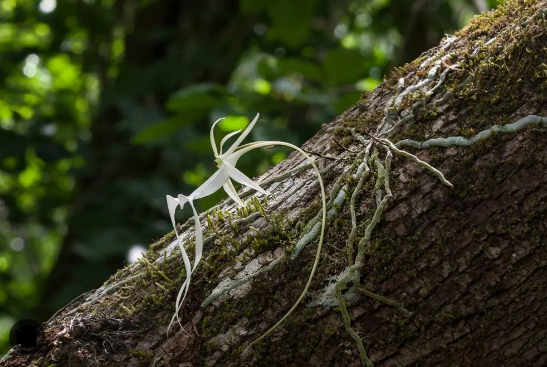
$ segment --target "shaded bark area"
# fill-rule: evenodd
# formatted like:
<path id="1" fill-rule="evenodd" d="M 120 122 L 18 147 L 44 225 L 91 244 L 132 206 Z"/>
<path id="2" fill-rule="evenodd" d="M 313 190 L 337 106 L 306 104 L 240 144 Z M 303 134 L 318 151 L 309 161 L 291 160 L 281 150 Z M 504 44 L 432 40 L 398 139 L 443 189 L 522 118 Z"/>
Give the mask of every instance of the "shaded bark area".
<path id="1" fill-rule="evenodd" d="M 371 255 L 377 260 L 380 269 L 392 269 L 398 262 L 397 271 L 385 276 L 380 272 L 372 272 L 371 286 L 380 293 L 402 301 L 415 315 L 410 323 L 400 328 L 386 325 L 385 310 L 366 307 L 363 313 L 377 320 L 378 330 L 369 334 L 371 339 L 390 340 L 389 348 L 372 355 L 383 365 L 447 365 L 460 366 L 496 364 L 501 365 L 542 365 L 545 361 L 545 333 L 547 309 L 544 305 L 546 270 L 545 248 L 547 179 L 545 163 L 547 148 L 544 133 L 529 131 L 482 146 L 489 152 L 486 156 L 478 152 L 471 153 L 464 148 L 455 150 L 448 163 L 440 165 L 456 184 L 455 190 L 440 192 L 434 179 L 427 177 L 401 191 L 401 197 L 386 216 L 385 226 L 379 233 L 382 243 Z M 393 241 L 387 255 L 374 256 L 377 251 L 381 253 L 389 240 Z M 384 337 L 378 337 L 384 328 Z M 410 174 L 403 169 L 400 174 Z"/>
<path id="2" fill-rule="evenodd" d="M 316 250 L 314 241 L 295 260 L 289 260 L 297 242 L 308 232 L 306 226 L 320 209 L 317 182 L 312 172 L 301 171 L 284 178 L 266 182 L 302 163 L 295 153 L 257 180 L 274 194 L 266 202 L 262 196 L 242 211 L 227 202 L 201 222 L 207 226 L 206 257 L 193 277 L 189 298 L 180 313 L 183 330 L 176 326 L 166 335 L 178 289 L 184 280 L 181 261 L 170 234 L 152 246 L 147 258 L 152 265 L 140 263 L 122 269 L 100 288 L 62 310 L 43 326 L 37 350 L 13 349 L 0 366 L 98 365 L 107 366 L 358 366 L 364 363 L 357 353 L 356 342 L 345 329 L 332 286 L 349 265 L 346 242 L 352 228 L 349 199 L 356 186 L 355 152 L 372 143 L 383 160 L 388 149 L 379 140 L 383 124 L 389 128 L 401 123 L 390 138 L 394 143 L 409 138 L 419 141 L 457 136 L 459 142 L 479 135 L 496 124 L 507 126 L 529 115 L 547 116 L 546 98 L 547 76 L 544 66 L 547 60 L 547 1 L 510 1 L 498 10 L 481 16 L 454 37 L 397 71 L 380 87 L 323 129 L 303 147 L 339 157 L 337 161 L 317 159 L 332 197 L 347 195 L 341 204 L 333 205 L 318 271 L 305 302 L 273 334 L 251 348 L 246 346 L 273 325 L 291 307 L 305 285 Z M 394 196 L 365 249 L 360 284 L 349 283 L 343 290 L 353 330 L 360 336 L 374 366 L 483 366 L 542 365 L 547 363 L 547 245 L 547 124 L 528 124 L 518 131 L 496 133 L 467 146 L 453 144 L 422 149 L 400 146 L 443 172 L 455 188 L 444 186 L 429 170 L 395 153 L 389 177 Z M 363 238 L 378 204 L 377 173 L 373 173 L 356 195 L 356 238 Z M 413 314 L 406 316 L 391 306 L 365 296 L 363 288 L 398 302 Z M 225 286 L 249 276 L 253 277 L 202 306 L 202 302 Z M 189 222 L 179 228 L 184 242 L 191 242 L 193 226 Z M 271 266 L 286 253 L 287 259 Z M 257 274 L 270 265 L 272 270 Z"/>

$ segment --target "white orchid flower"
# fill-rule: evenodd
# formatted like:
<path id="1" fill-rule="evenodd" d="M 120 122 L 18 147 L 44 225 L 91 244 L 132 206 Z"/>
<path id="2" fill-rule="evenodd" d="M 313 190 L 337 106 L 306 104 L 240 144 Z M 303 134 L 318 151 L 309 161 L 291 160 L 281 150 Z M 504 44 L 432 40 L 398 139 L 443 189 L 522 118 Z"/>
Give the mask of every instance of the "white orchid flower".
<path id="1" fill-rule="evenodd" d="M 238 159 L 244 152 L 235 152 L 243 140 L 250 132 L 259 118 L 258 113 L 245 130 L 224 154 L 222 152 L 224 143 L 231 137 L 239 133 L 241 130 L 230 133 L 223 138 L 220 144 L 220 154 L 218 153 L 214 136 L 214 128 L 219 121 L 223 120 L 223 118 L 216 120 L 211 128 L 210 133 L 211 144 L 215 157 L 214 163 L 219 169 L 192 193 L 188 196 L 179 194 L 177 199 L 169 195 L 166 196 L 170 217 L 177 236 L 177 242 L 181 252 L 187 275 L 187 279 L 181 288 L 177 297 L 176 305 L 176 315 L 178 320 L 178 312 L 185 298 L 189 288 L 191 275 L 201 260 L 203 252 L 203 234 L 199 217 L 193 203 L 194 200 L 208 196 L 212 194 L 222 186 L 227 193 L 238 205 L 243 206 L 245 205 L 237 193 L 230 179 L 231 177 L 237 182 L 250 187 L 264 194 L 268 195 L 269 193 L 263 189 L 235 167 Z M 187 201 L 192 209 L 194 217 L 195 233 L 196 238 L 195 245 L 195 254 L 193 268 L 190 264 L 189 258 L 178 236 L 174 215 L 178 205 L 182 210 Z"/>
<path id="2" fill-rule="evenodd" d="M 181 252 L 186 271 L 187 277 L 177 296 L 175 313 L 168 328 L 168 331 L 176 317 L 180 325 L 178 314 L 188 292 L 192 273 L 198 265 L 202 257 L 203 251 L 203 233 L 199 217 L 193 203 L 194 200 L 211 195 L 222 187 L 233 201 L 241 206 L 245 205 L 237 193 L 231 180 L 232 179 L 241 184 L 267 195 L 271 194 L 262 188 L 234 166 L 242 155 L 254 149 L 267 146 L 278 145 L 289 147 L 301 153 L 311 164 L 318 176 L 322 194 L 323 211 L 321 232 L 315 261 L 308 281 L 301 295 L 291 309 L 286 313 L 284 317 L 265 333 L 252 343 L 254 343 L 263 338 L 279 325 L 296 307 L 304 297 L 310 284 L 317 266 L 324 236 L 324 231 L 326 220 L 326 197 L 322 180 L 318 169 L 313 160 L 305 152 L 295 145 L 280 141 L 261 141 L 247 144 L 240 146 L 241 142 L 246 138 L 258 120 L 258 113 L 248 126 L 227 151 L 223 153 L 223 145 L 230 138 L 238 134 L 241 130 L 230 133 L 222 139 L 218 151 L 214 135 L 214 127 L 222 118 L 214 122 L 210 131 L 210 139 L 215 158 L 214 163 L 218 170 L 192 193 L 188 196 L 180 195 L 176 198 L 166 195 L 170 217 L 177 237 L 177 242 Z M 177 206 L 182 209 L 188 201 L 193 211 L 195 231 L 195 252 L 193 268 L 176 230 L 176 223 L 174 217 Z"/>

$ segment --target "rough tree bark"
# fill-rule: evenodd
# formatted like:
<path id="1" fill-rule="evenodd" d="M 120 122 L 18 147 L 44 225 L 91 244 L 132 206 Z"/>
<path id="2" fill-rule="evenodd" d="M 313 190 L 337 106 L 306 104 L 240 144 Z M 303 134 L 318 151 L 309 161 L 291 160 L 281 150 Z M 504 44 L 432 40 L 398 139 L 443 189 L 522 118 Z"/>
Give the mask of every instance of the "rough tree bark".
<path id="1" fill-rule="evenodd" d="M 305 285 L 315 255 L 314 218 L 320 210 L 317 179 L 310 170 L 287 171 L 304 164 L 299 155 L 293 155 L 256 180 L 274 193 L 268 198 L 253 193 L 248 208 L 236 210 L 232 202 L 224 202 L 205 219 L 206 257 L 194 275 L 189 297 L 179 315 L 185 330 L 175 326 L 167 337 L 166 329 L 173 312 L 175 296 L 184 279 L 179 251 L 173 249 L 173 232 L 151 246 L 145 261 L 123 268 L 98 289 L 75 300 L 43 325 L 36 349 L 13 348 L 0 366 L 275 366 L 357 366 L 364 364 L 379 366 L 537 366 L 547 364 L 547 222 L 547 117 L 546 95 L 547 83 L 547 0 L 510 1 L 498 9 L 475 18 L 465 28 L 413 62 L 395 70 L 385 83 L 320 131 L 304 148 L 338 159 L 317 158 L 332 198 L 325 244 L 316 275 L 306 300 L 275 332 L 251 348 L 245 347 L 288 311 Z M 439 170 L 454 187 L 442 183 L 438 174 L 397 150 L 405 150 Z M 193 226 L 189 222 L 180 228 L 184 241 L 191 242 Z M 314 238 L 293 261 L 302 238 Z M 350 261 L 361 278 L 347 277 Z"/>

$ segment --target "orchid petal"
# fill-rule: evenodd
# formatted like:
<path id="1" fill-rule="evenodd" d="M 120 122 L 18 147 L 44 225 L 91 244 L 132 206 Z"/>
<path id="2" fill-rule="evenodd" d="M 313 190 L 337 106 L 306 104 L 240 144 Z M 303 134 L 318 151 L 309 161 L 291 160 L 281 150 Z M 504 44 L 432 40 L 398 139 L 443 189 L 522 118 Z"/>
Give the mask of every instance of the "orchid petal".
<path id="1" fill-rule="evenodd" d="M 200 261 L 202 257 L 203 249 L 203 233 L 201 223 L 199 217 L 192 201 L 190 199 L 189 203 L 192 209 L 194 215 L 195 237 L 195 250 L 194 267 L 192 271 L 194 271 Z M 181 197 L 183 195 L 179 195 L 179 202 Z"/>
<path id="2" fill-rule="evenodd" d="M 232 154 L 229 158 L 224 160 L 233 164 L 234 158 L 236 162 L 243 154 L 255 149 L 263 147 L 268 147 L 276 145 L 288 147 L 292 149 L 295 149 L 293 144 L 288 143 L 281 141 L 258 141 L 256 142 L 249 143 L 242 146 Z"/>
<path id="3" fill-rule="evenodd" d="M 243 145 L 230 156 L 230 160 L 234 158 L 231 157 L 236 157 L 238 158 L 245 153 L 257 148 L 270 146 L 274 145 L 278 145 L 287 146 L 286 143 L 278 141 L 256 141 L 258 142 L 254 142 Z"/>
<path id="4" fill-rule="evenodd" d="M 239 133 L 242 130 L 238 130 L 236 131 L 235 131 L 226 135 L 221 141 L 220 146 L 220 155 L 222 155 L 223 148 L 223 144 L 230 138 L 235 135 Z"/>
<path id="5" fill-rule="evenodd" d="M 228 171 L 224 167 L 223 163 L 222 166 L 190 195 L 189 198 L 194 199 L 202 198 L 210 195 L 217 191 L 227 181 L 229 177 Z"/>
<path id="6" fill-rule="evenodd" d="M 237 193 L 233 184 L 229 178 L 228 180 L 223 186 L 224 189 L 231 199 L 235 202 L 240 206 L 245 206 L 245 204 L 242 200 Z"/>
<path id="7" fill-rule="evenodd" d="M 232 154 L 238 147 L 245 138 L 250 132 L 258 120 L 259 116 L 258 112 L 255 117 L 243 132 L 229 149 L 225 154 L 224 152 L 224 156 L 228 156 Z"/>
<path id="8" fill-rule="evenodd" d="M 223 162 L 227 162 L 231 164 L 232 166 L 236 166 L 237 162 L 242 155 L 243 153 L 240 154 L 239 151 L 236 151 L 229 156 L 228 156 L 223 159 Z"/>
<path id="9" fill-rule="evenodd" d="M 229 156 L 225 157 L 223 161 L 229 163 L 233 166 L 235 166 L 240 157 L 244 154 L 254 149 L 275 145 L 276 141 L 259 141 L 245 144 L 241 146 L 235 151 L 231 154 Z"/>
<path id="10" fill-rule="evenodd" d="M 225 161 L 223 164 L 223 168 L 225 168 L 229 174 L 230 177 L 241 184 L 252 188 L 268 196 L 270 193 L 266 191 L 240 171 L 229 163 Z"/>
<path id="11" fill-rule="evenodd" d="M 256 142 L 248 143 L 241 146 L 231 154 L 227 157 L 224 158 L 224 161 L 231 163 L 234 167 L 237 163 L 237 162 L 241 156 L 251 150 L 256 149 L 261 147 L 265 147 L 275 145 L 276 141 L 258 141 Z"/>
<path id="12" fill-rule="evenodd" d="M 190 261 L 188 256 L 182 244 L 179 242 L 179 247 L 181 251 L 183 258 L 184 263 L 187 276 L 185 281 L 181 287 L 178 293 L 175 305 L 175 312 L 168 327 L 168 331 L 170 329 L 173 322 L 176 319 L 182 329 L 183 328 L 180 322 L 179 316 L 178 315 L 181 307 L 186 297 L 189 288 L 191 277 L 191 273 L 192 273 Z"/>
<path id="13" fill-rule="evenodd" d="M 168 328 L 168 330 L 175 319 L 176 319 L 180 326 L 180 320 L 178 316 L 179 312 L 188 292 L 192 273 L 195 269 L 202 258 L 203 248 L 203 234 L 200 220 L 192 200 L 185 196 L 179 194 L 178 199 L 172 198 L 171 202 L 175 200 L 181 203 L 181 206 L 188 201 L 192 209 L 194 217 L 196 242 L 195 240 L 195 252 L 194 267 L 192 270 L 189 258 L 181 242 L 178 243 L 183 259 L 186 271 L 187 277 L 180 289 L 177 296 L 175 314 L 173 316 Z"/>
<path id="14" fill-rule="evenodd" d="M 169 330 L 175 318 L 181 327 L 180 320 L 178 316 L 179 311 L 184 301 L 188 291 L 191 278 L 192 270 L 191 264 L 187 253 L 177 234 L 177 244 L 180 250 L 182 255 L 186 273 L 186 279 L 179 291 L 177 296 L 175 313 L 168 327 L 168 331 Z M 183 195 L 179 194 L 177 199 L 167 195 L 168 205 L 171 212 L 171 206 L 176 202 L 180 204 L 181 210 L 185 203 L 189 202 L 193 209 L 192 199 Z M 199 218 L 194 208 L 194 220 L 199 223 Z M 175 231 L 176 234 L 176 228 Z"/>
<path id="15" fill-rule="evenodd" d="M 178 234 L 176 230 L 175 213 L 177 207 L 180 203 L 181 208 L 183 207 L 186 202 L 186 199 L 184 202 L 180 202 L 179 199 L 173 197 L 169 195 L 166 195 L 167 202 L 169 213 L 175 233 L 178 239 Z"/>
<path id="16" fill-rule="evenodd" d="M 224 118 L 220 118 L 214 122 L 210 130 L 210 138 L 211 144 L 214 154 L 215 157 L 218 157 L 218 153 L 214 136 L 214 128 L 219 121 L 224 120 Z"/>

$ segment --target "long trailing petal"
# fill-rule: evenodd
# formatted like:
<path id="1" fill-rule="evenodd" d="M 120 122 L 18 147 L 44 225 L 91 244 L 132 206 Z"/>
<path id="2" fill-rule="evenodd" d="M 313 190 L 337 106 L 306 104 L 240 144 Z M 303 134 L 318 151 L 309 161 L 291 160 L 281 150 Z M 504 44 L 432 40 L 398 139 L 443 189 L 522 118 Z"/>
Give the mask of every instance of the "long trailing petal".
<path id="1" fill-rule="evenodd" d="M 233 166 L 235 166 L 240 157 L 244 154 L 252 150 L 257 148 L 275 145 L 281 145 L 289 147 L 293 149 L 294 145 L 287 143 L 279 141 L 256 141 L 258 142 L 253 142 L 245 144 L 240 147 L 230 155 L 224 158 L 224 162 L 229 162 Z"/>
<path id="2" fill-rule="evenodd" d="M 226 141 L 233 136 L 238 134 L 242 130 L 238 130 L 236 131 L 235 131 L 226 135 L 221 141 L 220 146 L 220 155 L 222 155 L 223 150 L 223 146 Z"/>
<path id="3" fill-rule="evenodd" d="M 230 158 L 232 159 L 232 156 L 237 156 L 238 158 L 242 155 L 252 150 L 257 148 L 276 145 L 280 145 L 290 147 L 294 149 L 295 146 L 292 144 L 280 141 L 256 141 L 258 142 L 254 142 L 246 144 L 239 149 L 234 152 Z"/>
<path id="4" fill-rule="evenodd" d="M 242 200 L 237 193 L 237 192 L 230 179 L 228 179 L 228 180 L 223 186 L 223 187 L 225 191 L 229 196 L 235 202 L 240 206 L 245 206 L 245 204 Z"/>
<path id="5" fill-rule="evenodd" d="M 211 144 L 214 154 L 215 157 L 218 157 L 218 153 L 214 136 L 214 128 L 218 122 L 224 119 L 225 118 L 219 118 L 221 119 L 217 119 L 213 124 L 210 130 L 210 138 Z"/>
<path id="6" fill-rule="evenodd" d="M 232 166 L 236 166 L 237 162 L 242 155 L 250 150 L 257 148 L 254 145 L 261 142 L 252 142 L 242 145 L 231 154 L 228 156 L 224 157 L 223 161 L 225 161 L 229 162 Z M 249 148 L 251 149 L 246 149 Z"/>
<path id="7" fill-rule="evenodd" d="M 223 168 L 225 168 L 229 174 L 230 177 L 241 184 L 252 188 L 268 196 L 270 193 L 263 189 L 257 184 L 244 174 L 236 168 L 229 163 L 226 160 L 223 164 Z"/>
<path id="8" fill-rule="evenodd" d="M 231 154 L 223 159 L 230 163 L 234 166 L 238 163 L 237 162 L 242 155 L 254 149 L 267 146 L 277 145 L 292 146 L 292 144 L 282 142 L 274 141 L 256 141 L 258 142 L 253 142 L 245 144 L 241 146 Z M 282 144 L 276 144 L 278 143 L 284 143 Z"/>
<path id="9" fill-rule="evenodd" d="M 194 205 L 192 201 L 188 201 L 192 209 L 194 217 L 195 235 L 195 249 L 194 266 L 192 271 L 196 271 L 195 270 L 202 257 L 203 251 L 203 233 L 201 223 L 198 215 Z M 179 195 L 179 201 L 181 196 Z"/>
<path id="10" fill-rule="evenodd" d="M 179 315 L 180 309 L 186 297 L 191 279 L 191 269 L 190 272 L 186 272 L 187 276 L 177 295 L 175 306 L 175 312 L 168 326 L 167 331 L 169 331 L 175 319 L 179 324 L 182 330 L 183 328 L 178 315 Z M 180 244 L 179 247 L 183 256 L 184 263 L 187 270 L 191 265 L 188 256 L 186 252 L 183 248 L 182 244 Z"/>
<path id="11" fill-rule="evenodd" d="M 245 138 L 250 132 L 258 120 L 259 116 L 259 112 L 243 132 L 232 145 L 228 150 L 228 151 L 223 154 L 223 156 L 228 156 L 234 152 Z"/>
<path id="12" fill-rule="evenodd" d="M 186 201 L 180 203 L 179 199 L 173 197 L 169 195 L 166 195 L 166 197 L 169 213 L 175 233 L 178 239 L 178 234 L 176 230 L 175 214 L 177 206 L 181 206 L 182 209 L 187 200 L 183 199 Z"/>
<path id="13" fill-rule="evenodd" d="M 191 278 L 192 270 L 191 264 L 187 253 L 178 235 L 177 236 L 177 244 L 181 252 L 182 257 L 185 268 L 186 275 L 186 279 L 179 291 L 177 297 L 175 307 L 175 313 L 168 327 L 168 331 L 169 330 L 175 318 L 181 327 L 180 320 L 178 316 L 180 308 L 182 305 L 186 297 L 188 291 Z M 173 201 L 177 201 L 182 209 L 185 203 L 189 202 L 193 209 L 193 204 L 191 198 L 179 194 L 178 199 L 168 196 L 168 205 L 172 205 Z M 199 223 L 199 218 L 194 208 L 194 220 Z"/>
<path id="14" fill-rule="evenodd" d="M 191 194 L 189 196 L 192 200 L 202 198 L 210 195 L 218 190 L 228 180 L 229 176 L 228 171 L 224 167 L 223 163 L 222 166 L 211 176 Z"/>
<path id="15" fill-rule="evenodd" d="M 259 141 L 241 146 L 243 147 L 235 152 L 240 156 L 248 151 L 265 146 L 278 145 L 288 147 L 297 151 L 305 157 L 307 161 L 309 161 L 318 177 L 321 191 L 322 207 L 322 222 L 319 240 L 313 265 L 306 284 L 298 299 L 282 318 L 275 323 L 272 327 L 248 345 L 253 345 L 261 340 L 268 335 L 280 325 L 296 308 L 303 300 L 310 286 L 318 265 L 323 244 L 326 221 L 326 197 L 324 185 L 321 176 L 320 172 L 313 159 L 305 152 L 300 148 L 292 144 L 280 141 Z"/>

